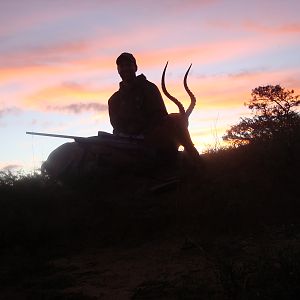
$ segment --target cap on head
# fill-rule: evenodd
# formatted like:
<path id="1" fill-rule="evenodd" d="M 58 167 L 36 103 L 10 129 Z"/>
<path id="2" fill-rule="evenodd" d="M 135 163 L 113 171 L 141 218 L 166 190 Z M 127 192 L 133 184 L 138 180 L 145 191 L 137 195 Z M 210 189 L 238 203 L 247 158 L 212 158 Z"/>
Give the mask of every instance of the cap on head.
<path id="1" fill-rule="evenodd" d="M 133 62 L 136 66 L 136 60 L 132 54 L 130 53 L 125 52 L 123 53 L 117 58 L 116 63 L 118 65 L 122 62 L 126 61 L 127 62 Z"/>

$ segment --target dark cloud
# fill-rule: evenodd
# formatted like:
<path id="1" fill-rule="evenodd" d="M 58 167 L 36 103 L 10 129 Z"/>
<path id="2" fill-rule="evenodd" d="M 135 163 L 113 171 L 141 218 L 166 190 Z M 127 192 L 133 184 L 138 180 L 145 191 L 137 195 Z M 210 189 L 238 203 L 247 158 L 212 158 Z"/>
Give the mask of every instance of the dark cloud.
<path id="1" fill-rule="evenodd" d="M 14 107 L 7 107 L 9 108 L 0 109 L 0 118 L 4 117 L 9 114 L 17 115 L 17 114 L 21 112 L 22 111 L 18 108 Z"/>
<path id="2" fill-rule="evenodd" d="M 47 109 L 50 110 L 59 111 L 63 111 L 71 113 L 78 114 L 87 111 L 97 111 L 95 112 L 106 111 L 107 109 L 107 105 L 102 104 L 95 102 L 91 102 L 89 103 L 75 103 L 67 105 L 61 106 L 48 106 Z"/>
<path id="3" fill-rule="evenodd" d="M 230 73 L 229 72 L 228 77 L 235 78 L 242 78 L 250 76 L 255 76 L 259 75 L 264 72 L 268 72 L 270 70 L 267 67 L 263 66 L 262 66 L 255 69 L 242 69 L 234 73 Z"/>
<path id="4" fill-rule="evenodd" d="M 62 86 L 63 87 L 75 90 L 79 90 L 80 91 L 85 90 L 85 87 L 82 85 L 76 82 L 66 81 L 61 84 Z"/>

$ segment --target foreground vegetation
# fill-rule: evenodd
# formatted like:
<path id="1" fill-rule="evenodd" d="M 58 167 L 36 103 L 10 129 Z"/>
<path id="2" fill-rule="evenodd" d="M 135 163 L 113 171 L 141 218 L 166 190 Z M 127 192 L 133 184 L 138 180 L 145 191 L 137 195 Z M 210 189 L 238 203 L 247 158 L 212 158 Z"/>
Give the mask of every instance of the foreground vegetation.
<path id="1" fill-rule="evenodd" d="M 168 240 L 172 249 L 178 247 L 192 260 L 205 259 L 212 274 L 194 271 L 186 263 L 184 275 L 157 274 L 153 280 L 137 284 L 131 291 L 131 299 L 298 299 L 300 294 L 300 223 L 299 157 L 300 143 L 295 137 L 292 149 L 289 144 L 277 142 L 258 143 L 225 150 L 216 151 L 203 155 L 205 168 L 195 169 L 186 166 L 136 174 L 130 173 L 115 175 L 109 178 L 97 178 L 91 183 L 63 186 L 41 175 L 19 176 L 3 172 L 0 181 L 0 242 L 1 248 L 0 299 L 103 299 L 99 296 L 103 286 L 98 287 L 99 294 L 88 294 L 95 289 L 69 291 L 70 287 L 79 286 L 82 279 L 70 266 L 58 269 L 53 260 L 66 257 L 70 259 L 92 249 L 107 249 L 111 254 L 136 248 L 141 249 L 136 259 L 141 259 L 146 244 L 149 249 L 154 245 L 164 245 Z M 182 256 L 178 262 L 168 263 L 174 266 L 183 264 Z M 114 298 L 107 294 L 104 299 Z"/>

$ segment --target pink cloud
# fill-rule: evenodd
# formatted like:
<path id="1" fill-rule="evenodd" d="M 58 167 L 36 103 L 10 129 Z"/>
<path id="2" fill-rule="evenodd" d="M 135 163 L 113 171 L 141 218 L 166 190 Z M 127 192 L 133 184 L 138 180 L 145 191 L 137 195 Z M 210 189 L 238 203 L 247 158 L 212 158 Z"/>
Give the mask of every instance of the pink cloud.
<path id="1" fill-rule="evenodd" d="M 24 105 L 39 107 L 56 107 L 60 106 L 67 107 L 76 103 L 89 103 L 97 101 L 104 103 L 117 87 L 117 83 L 106 84 L 103 88 L 97 89 L 86 86 L 85 88 L 67 83 L 60 85 L 55 83 L 55 78 L 70 80 L 74 74 L 80 74 L 84 77 L 95 71 L 104 76 L 118 76 L 116 72 L 115 59 L 122 51 L 132 51 L 136 56 L 141 70 L 149 68 L 160 68 L 160 73 L 167 59 L 170 61 L 169 74 L 180 65 L 188 66 L 190 62 L 195 63 L 190 77 L 191 83 L 200 94 L 205 93 L 213 100 L 217 83 L 224 95 L 240 91 L 232 89 L 232 78 L 247 81 L 257 79 L 269 78 L 266 70 L 252 74 L 234 74 L 230 80 L 224 80 L 221 76 L 207 81 L 205 86 L 193 77 L 193 73 L 200 69 L 202 64 L 206 66 L 249 56 L 254 57 L 258 54 L 268 52 L 283 39 L 274 35 L 268 39 L 264 37 L 219 38 L 218 40 L 190 42 L 174 47 L 167 44 L 149 49 L 145 47 L 134 49 L 136 45 L 161 39 L 169 33 L 170 27 L 140 27 L 129 32 L 130 39 L 125 35 L 121 33 L 101 39 L 88 39 L 71 43 L 54 44 L 40 48 L 34 48 L 23 53 L 13 53 L 8 56 L 8 62 L 6 68 L 0 68 L 0 79 L 6 81 L 18 79 L 35 88 L 30 94 L 25 95 Z M 181 90 L 183 82 L 168 76 L 167 80 L 171 90 L 185 98 L 186 96 Z M 132 49 L 126 48 L 130 43 L 134 45 Z M 230 96 L 226 97 L 227 101 L 234 98 Z M 55 63 L 47 63 L 47 61 L 55 61 Z M 108 48 L 114 49 L 110 53 Z M 220 97 L 215 99 L 216 104 Z M 37 64 L 40 60 L 43 63 Z M 156 80 L 159 82 L 160 77 Z M 185 70 L 183 66 L 183 74 Z"/>
<path id="2" fill-rule="evenodd" d="M 148 67 L 156 66 L 169 60 L 171 66 L 172 61 L 178 64 L 184 62 L 187 64 L 191 62 L 199 64 L 205 64 L 216 63 L 226 61 L 240 57 L 244 57 L 248 55 L 254 56 L 260 53 L 263 53 L 277 45 L 280 39 L 275 36 L 273 39 L 266 40 L 265 37 L 249 37 L 220 39 L 212 41 L 200 42 L 187 44 L 175 47 L 167 47 L 154 51 L 148 51 L 146 50 L 137 52 L 137 56 L 141 62 L 142 60 L 144 65 Z"/>
<path id="3" fill-rule="evenodd" d="M 31 30 L 52 24 L 56 24 L 67 19 L 73 18 L 77 18 L 84 13 L 95 9 L 99 9 L 102 4 L 100 4 L 94 1 L 76 1 L 75 4 L 73 0 L 55 1 L 44 1 L 34 0 L 18 1 L 12 0 L 10 1 L 1 1 L 0 8 L 1 24 L 0 31 L 0 35 L 8 36 L 30 32 Z"/>
<path id="4" fill-rule="evenodd" d="M 41 46 L 32 46 L 26 49 L 18 49 L 16 52 L 15 50 L 3 55 L 6 58 L 0 60 L 0 70 L 6 69 L 21 68 L 29 68 L 33 67 L 46 66 L 50 64 L 64 64 L 74 60 L 80 55 L 86 54 L 88 51 L 88 44 L 84 41 L 75 41 L 73 42 L 66 42 L 58 44 L 47 45 Z"/>
<path id="5" fill-rule="evenodd" d="M 18 77 L 43 74 L 67 73 L 80 72 L 82 69 L 111 71 L 115 69 L 115 59 L 119 52 L 130 50 L 136 54 L 138 61 L 146 67 L 151 67 L 160 65 L 167 60 L 176 62 L 177 64 L 187 60 L 199 63 L 208 64 L 212 62 L 218 62 L 249 54 L 253 55 L 271 48 L 279 42 L 281 38 L 274 36 L 266 40 L 265 37 L 241 38 L 228 38 L 209 41 L 191 42 L 176 47 L 164 45 L 162 48 L 158 47 L 154 49 L 146 50 L 142 48 L 134 49 L 137 45 L 141 45 L 151 42 L 162 40 L 164 36 L 168 36 L 171 32 L 169 27 L 141 27 L 128 32 L 128 36 L 122 33 L 113 35 L 108 35 L 104 38 L 96 39 L 87 39 L 83 41 L 65 42 L 61 44 L 56 44 L 40 47 L 34 47 L 29 50 L 17 53 L 13 53 L 6 55 L 1 65 L 6 66 L 0 69 L 0 79 L 4 80 L 18 76 Z M 113 53 L 107 54 L 107 48 L 119 50 Z M 131 50 L 128 45 L 132 45 Z"/>

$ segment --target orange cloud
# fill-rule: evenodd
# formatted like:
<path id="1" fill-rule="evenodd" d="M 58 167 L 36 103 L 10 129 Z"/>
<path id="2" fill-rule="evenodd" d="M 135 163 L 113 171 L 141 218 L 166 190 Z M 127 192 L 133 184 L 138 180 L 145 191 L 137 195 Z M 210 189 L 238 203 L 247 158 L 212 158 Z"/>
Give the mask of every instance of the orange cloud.
<path id="1" fill-rule="evenodd" d="M 280 34 L 289 34 L 300 33 L 300 23 L 290 23 L 280 24 L 269 26 L 271 25 L 265 25 L 265 24 L 252 21 L 247 21 L 243 23 L 243 28 L 247 30 L 259 32 L 263 33 Z"/>
<path id="2" fill-rule="evenodd" d="M 82 41 L 75 41 L 73 42 L 67 42 L 56 44 L 56 43 L 48 45 L 38 46 L 36 45 L 26 49 L 26 48 L 21 51 L 13 51 L 10 53 L 5 54 L 5 60 L 1 64 L 2 68 L 15 66 L 18 67 L 24 67 L 48 65 L 60 63 L 66 64 L 70 61 L 74 60 L 74 56 L 88 52 L 89 46 L 86 42 Z"/>
<path id="3" fill-rule="evenodd" d="M 42 89 L 31 95 L 26 98 L 25 103 L 26 106 L 41 107 L 57 106 L 58 105 L 64 106 L 76 103 L 86 103 L 98 101 L 102 101 L 99 99 L 108 99 L 111 95 L 108 91 L 88 89 L 88 88 L 81 85 L 69 83 L 66 83 L 61 85 Z"/>

